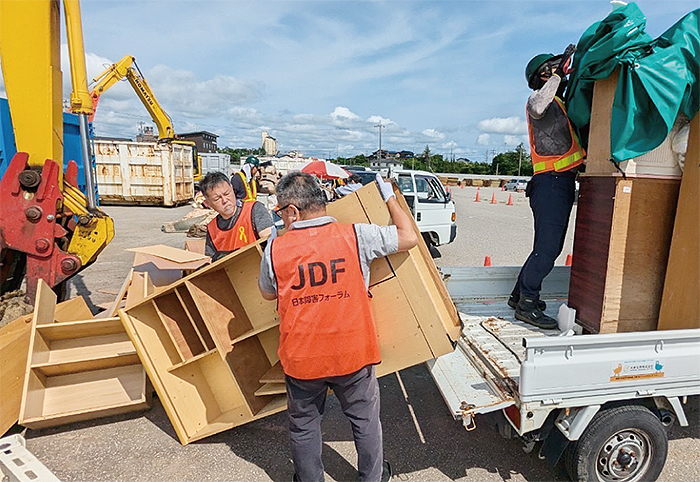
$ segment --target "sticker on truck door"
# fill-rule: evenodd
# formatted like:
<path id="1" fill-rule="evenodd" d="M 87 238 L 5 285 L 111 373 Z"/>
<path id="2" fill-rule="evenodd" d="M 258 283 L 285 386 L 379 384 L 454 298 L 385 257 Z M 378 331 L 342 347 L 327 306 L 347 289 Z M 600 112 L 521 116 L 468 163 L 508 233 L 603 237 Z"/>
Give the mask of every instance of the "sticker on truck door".
<path id="1" fill-rule="evenodd" d="M 610 381 L 622 381 L 664 377 L 663 364 L 660 360 L 642 360 L 640 361 L 629 361 L 617 363 L 612 363 Z"/>

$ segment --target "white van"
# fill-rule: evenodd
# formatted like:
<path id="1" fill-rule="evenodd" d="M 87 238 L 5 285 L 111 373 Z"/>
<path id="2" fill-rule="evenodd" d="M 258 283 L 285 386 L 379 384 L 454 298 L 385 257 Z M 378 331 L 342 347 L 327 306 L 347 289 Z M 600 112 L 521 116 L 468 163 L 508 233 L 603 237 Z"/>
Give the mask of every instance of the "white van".
<path id="1" fill-rule="evenodd" d="M 428 245 L 437 246 L 449 243 L 455 239 L 457 228 L 455 222 L 456 218 L 455 206 L 450 194 L 446 192 L 438 178 L 433 174 L 425 171 L 407 170 L 392 170 L 391 178 L 397 185 L 403 194 L 412 211 L 417 225 L 425 240 Z"/>

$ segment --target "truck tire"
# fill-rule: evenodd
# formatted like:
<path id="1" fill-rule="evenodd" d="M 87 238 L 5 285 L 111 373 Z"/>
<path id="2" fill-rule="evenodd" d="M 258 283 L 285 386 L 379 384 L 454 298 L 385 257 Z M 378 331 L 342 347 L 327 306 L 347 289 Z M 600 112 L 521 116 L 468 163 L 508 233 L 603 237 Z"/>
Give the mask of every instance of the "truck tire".
<path id="1" fill-rule="evenodd" d="M 601 411 L 594 417 L 577 442 L 569 444 L 564 455 L 564 463 L 571 480 L 578 482 L 622 482 L 655 481 L 661 472 L 666 460 L 668 445 L 667 433 L 657 416 L 645 407 L 636 405 L 628 405 L 614 407 Z"/>

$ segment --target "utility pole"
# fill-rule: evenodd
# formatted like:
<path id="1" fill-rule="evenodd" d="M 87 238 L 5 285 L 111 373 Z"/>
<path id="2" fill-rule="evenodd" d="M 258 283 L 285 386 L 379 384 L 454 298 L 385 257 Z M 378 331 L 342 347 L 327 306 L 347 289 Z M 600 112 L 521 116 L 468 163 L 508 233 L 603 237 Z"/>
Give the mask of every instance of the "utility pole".
<path id="1" fill-rule="evenodd" d="M 521 171 L 522 153 L 522 146 L 518 146 L 519 156 L 518 175 L 519 176 L 521 175 Z"/>
<path id="2" fill-rule="evenodd" d="M 381 169 L 381 133 L 383 126 L 380 120 L 379 124 L 378 124 L 373 127 L 377 127 L 379 130 L 379 140 L 378 159 L 378 168 Z"/>

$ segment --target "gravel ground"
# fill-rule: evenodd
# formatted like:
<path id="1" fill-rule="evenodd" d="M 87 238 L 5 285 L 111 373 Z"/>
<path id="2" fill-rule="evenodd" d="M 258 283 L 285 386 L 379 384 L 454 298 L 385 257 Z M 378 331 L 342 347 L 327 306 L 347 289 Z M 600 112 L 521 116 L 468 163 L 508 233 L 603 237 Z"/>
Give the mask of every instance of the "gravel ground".
<path id="1" fill-rule="evenodd" d="M 48 429 L 26 431 L 27 447 L 63 481 L 290 481 L 293 473 L 287 442 L 285 413 L 277 414 L 185 446 L 180 445 L 161 404 L 155 397 L 153 409 L 143 413 L 124 415 Z M 477 430 L 468 432 L 450 416 L 441 396 L 423 364 L 380 379 L 385 456 L 393 464 L 396 481 L 561 481 L 567 478 L 561 465 L 551 468 L 534 453 L 526 454 L 518 441 L 502 439 L 492 428 L 487 417 L 477 418 Z M 482 202 L 474 203 L 475 188 L 452 190 L 457 207 L 458 236 L 453 244 L 439 248 L 442 255 L 437 265 L 482 265 L 486 255 L 491 256 L 493 265 L 519 265 L 529 254 L 532 241 L 532 220 L 524 193 L 513 193 L 514 206 L 507 206 L 508 193 L 490 189 L 479 190 Z M 93 306 L 110 302 L 129 271 L 133 256 L 126 248 L 160 243 L 182 248 L 185 234 L 166 234 L 159 231 L 162 222 L 179 220 L 191 208 L 106 207 L 106 212 L 116 220 L 116 238 L 101 255 L 98 262 L 85 270 L 71 284 L 71 294 L 87 294 Z M 356 460 L 349 423 L 343 418 L 335 397 L 329 397 L 323 428 L 324 442 L 323 453 L 328 481 L 356 480 Z M 699 402 L 693 397 L 688 406 L 690 428 L 673 427 L 670 431 L 669 457 L 660 481 L 700 480 Z M 572 249 L 572 232 L 571 228 L 564 250 L 557 264 L 562 264 Z M 492 192 L 499 203 L 489 204 Z"/>

